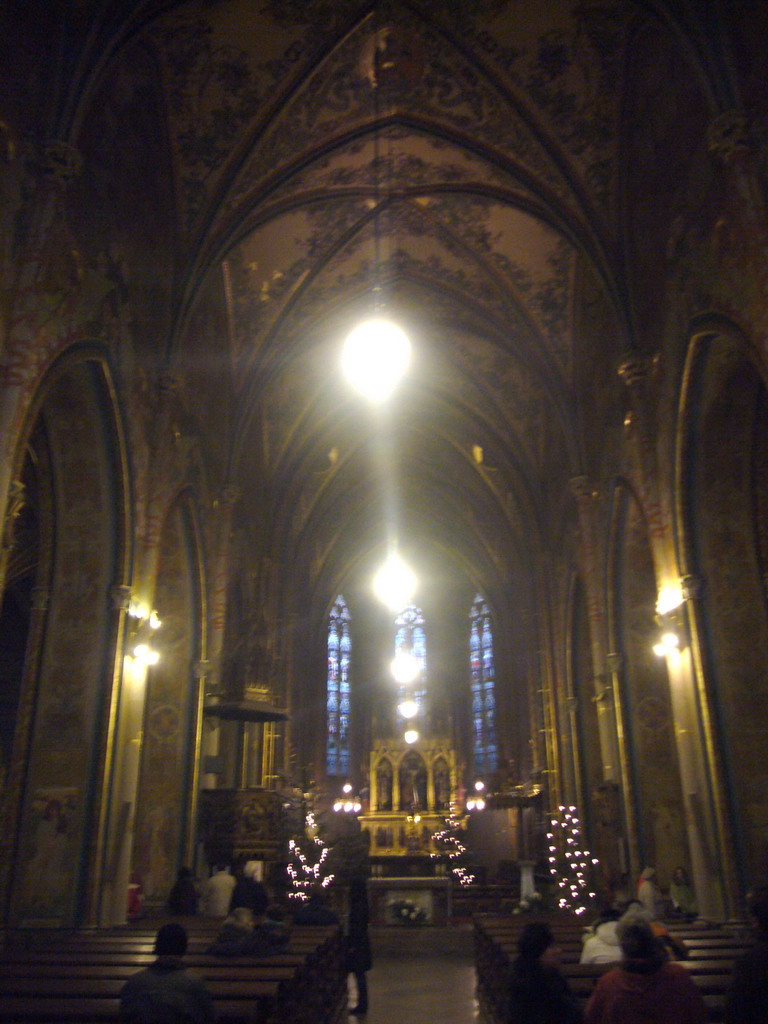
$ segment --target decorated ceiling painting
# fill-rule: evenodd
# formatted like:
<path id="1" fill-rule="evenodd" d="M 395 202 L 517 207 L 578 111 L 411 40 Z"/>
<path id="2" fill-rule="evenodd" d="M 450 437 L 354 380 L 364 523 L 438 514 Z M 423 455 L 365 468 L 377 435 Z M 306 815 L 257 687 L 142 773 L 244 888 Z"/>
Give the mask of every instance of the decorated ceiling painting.
<path id="1" fill-rule="evenodd" d="M 229 301 L 228 352 L 243 423 L 259 427 L 273 490 L 291 509 L 290 542 L 310 533 L 315 550 L 331 553 L 379 542 L 381 514 L 372 461 L 373 428 L 338 379 L 338 348 L 351 322 L 371 311 L 375 287 L 387 312 L 408 327 L 416 348 L 415 366 L 398 405 L 395 447 L 402 516 L 409 532 L 479 568 L 523 557 L 530 537 L 545 527 L 539 500 L 548 480 L 566 478 L 580 467 L 577 432 L 566 411 L 573 390 L 573 296 L 580 262 L 588 266 L 610 309 L 622 289 L 610 261 L 616 233 L 617 129 L 622 95 L 618 83 L 633 9 L 624 3 L 516 3 L 256 3 L 231 2 L 174 4 L 145 30 L 165 76 L 180 222 L 199 274 L 224 275 Z M 504 540 L 489 537 L 489 524 L 503 524 Z M 242 428 L 242 445 L 252 444 L 249 429 Z"/>
<path id="2" fill-rule="evenodd" d="M 203 436 L 212 417 L 223 429 L 209 444 L 221 453 L 229 482 L 245 493 L 255 518 L 268 508 L 279 510 L 264 529 L 275 556 L 298 544 L 332 590 L 362 555 L 382 542 L 381 505 L 399 502 L 402 532 L 476 577 L 500 581 L 562 535 L 569 479 L 588 471 L 594 448 L 578 408 L 591 408 L 602 429 L 620 431 L 624 411 L 613 393 L 621 354 L 649 345 L 637 324 L 653 315 L 653 289 L 677 200 L 669 188 L 659 209 L 645 195 L 639 167 L 660 195 L 666 190 L 658 146 L 673 150 L 676 164 L 686 161 L 686 131 L 664 119 L 664 106 L 643 113 L 642 139 L 632 130 L 638 83 L 650 80 L 657 57 L 670 73 L 669 111 L 684 111 L 698 135 L 709 101 L 685 66 L 666 5 L 632 0 L 455 0 L 272 0 L 148 0 L 103 8 L 89 43 L 106 54 L 81 89 L 89 189 L 106 189 L 120 168 L 143 159 L 130 131 L 158 137 L 157 164 L 168 161 L 167 193 L 142 196 L 123 252 L 106 254 L 112 282 L 156 296 L 157 321 L 140 325 L 148 359 L 160 359 L 184 381 L 186 408 Z M 393 406 L 388 454 L 398 484 L 394 495 L 381 492 L 376 421 L 340 381 L 339 348 L 350 326 L 379 307 L 407 330 L 415 347 L 412 372 Z M 179 265 L 169 270 L 131 266 L 131 233 L 178 239 Z M 642 269 L 629 294 L 627 259 L 634 254 Z"/>

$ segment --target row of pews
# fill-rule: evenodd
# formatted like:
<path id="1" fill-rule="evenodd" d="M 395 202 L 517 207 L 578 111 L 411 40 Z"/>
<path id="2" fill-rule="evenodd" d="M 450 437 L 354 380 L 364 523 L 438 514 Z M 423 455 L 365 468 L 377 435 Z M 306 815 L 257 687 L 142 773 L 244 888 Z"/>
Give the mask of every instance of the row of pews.
<path id="1" fill-rule="evenodd" d="M 525 915 L 514 917 L 481 914 L 474 917 L 474 949 L 480 1024 L 506 1024 L 508 1017 L 507 989 L 509 968 L 517 953 L 517 941 L 522 928 L 535 918 Z M 753 942 L 745 929 L 688 926 L 680 924 L 669 924 L 669 931 L 688 950 L 688 959 L 679 961 L 689 972 L 701 992 L 713 1022 L 722 1020 L 726 992 L 730 983 L 733 963 Z M 561 969 L 572 990 L 585 1004 L 599 976 L 616 965 L 608 964 L 583 965 L 579 963 L 585 924 L 582 920 L 546 917 L 562 951 Z"/>
<path id="2" fill-rule="evenodd" d="M 157 929 L 163 921 L 137 923 L 124 928 L 44 937 L 23 943 L 11 942 L 0 953 L 0 1022 L 8 1024 L 102 1024 L 118 1020 L 119 992 L 128 977 L 154 961 L 153 944 Z M 184 964 L 205 981 L 214 1001 L 217 1024 L 336 1024 L 346 1019 L 347 990 L 342 933 L 339 927 L 292 927 L 288 950 L 268 957 L 224 958 L 205 953 L 222 922 L 203 918 L 178 919 L 187 927 L 189 942 Z"/>

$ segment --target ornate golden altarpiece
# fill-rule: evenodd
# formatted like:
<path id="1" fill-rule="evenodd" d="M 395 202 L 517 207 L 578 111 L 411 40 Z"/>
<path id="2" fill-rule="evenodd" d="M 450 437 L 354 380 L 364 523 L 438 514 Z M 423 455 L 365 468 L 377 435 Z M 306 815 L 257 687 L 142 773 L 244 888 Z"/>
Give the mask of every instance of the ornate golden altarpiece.
<path id="1" fill-rule="evenodd" d="M 369 782 L 369 808 L 358 820 L 371 836 L 370 853 L 373 858 L 437 854 L 441 852 L 434 846 L 433 835 L 444 828 L 446 818 L 456 803 L 458 782 L 455 750 L 447 737 L 429 737 L 411 744 L 399 739 L 375 739 L 370 755 Z"/>

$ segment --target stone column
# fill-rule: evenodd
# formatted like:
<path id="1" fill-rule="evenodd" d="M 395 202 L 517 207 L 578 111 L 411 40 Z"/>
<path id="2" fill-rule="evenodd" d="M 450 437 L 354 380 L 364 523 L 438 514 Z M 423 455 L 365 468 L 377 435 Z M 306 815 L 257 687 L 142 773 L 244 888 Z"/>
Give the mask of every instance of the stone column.
<path id="1" fill-rule="evenodd" d="M 141 745 L 141 735 L 144 707 L 144 682 L 132 660 L 125 664 L 125 643 L 132 590 L 129 585 L 115 585 L 111 590 L 110 596 L 114 617 L 115 653 L 114 676 L 119 695 L 115 695 L 113 714 L 103 748 L 103 756 L 108 759 L 102 779 L 104 823 L 95 829 L 94 861 L 89 878 L 90 900 L 88 918 L 89 923 L 107 927 L 125 923 L 133 836 L 133 820 Z"/>
<path id="2" fill-rule="evenodd" d="M 581 475 L 571 479 L 571 489 L 576 501 L 580 531 L 585 587 L 590 628 L 590 641 L 593 669 L 595 673 L 593 682 L 597 712 L 604 781 L 618 781 L 618 753 L 616 735 L 616 724 L 611 700 L 605 700 L 608 690 L 605 657 L 606 631 L 604 606 L 602 596 L 601 575 L 599 571 L 596 545 L 594 539 L 594 497 L 593 490 L 586 476 Z"/>
<path id="3" fill-rule="evenodd" d="M 626 722 L 622 697 L 622 681 L 624 658 L 620 652 L 609 652 L 605 658 L 611 674 L 611 689 L 605 688 L 598 699 L 599 703 L 612 703 L 615 724 L 618 761 L 620 770 L 618 776 L 621 785 L 624 821 L 626 830 L 628 869 L 630 879 L 637 879 L 641 869 L 637 826 L 635 793 L 630 770 L 630 753 L 628 748 Z"/>
<path id="4" fill-rule="evenodd" d="M 658 465 L 648 392 L 650 369 L 648 360 L 633 354 L 621 361 L 617 372 L 626 387 L 630 405 L 630 414 L 626 422 L 630 442 L 629 447 L 635 466 L 644 516 L 647 524 L 651 547 L 658 560 L 660 555 L 659 542 L 670 537 L 670 523 L 668 511 L 661 499 L 658 478 Z"/>

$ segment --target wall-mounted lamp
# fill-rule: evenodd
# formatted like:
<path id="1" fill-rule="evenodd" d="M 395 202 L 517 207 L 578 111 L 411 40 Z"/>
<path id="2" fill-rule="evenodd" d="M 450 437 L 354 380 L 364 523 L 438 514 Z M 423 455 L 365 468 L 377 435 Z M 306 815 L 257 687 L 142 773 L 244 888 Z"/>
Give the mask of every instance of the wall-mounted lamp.
<path id="1" fill-rule="evenodd" d="M 127 650 L 129 654 L 138 662 L 146 666 L 157 664 L 159 660 L 159 653 L 151 644 L 152 635 L 162 624 L 157 612 L 142 604 L 131 602 L 128 610 L 129 626 Z"/>
<path id="2" fill-rule="evenodd" d="M 658 638 L 653 646 L 653 653 L 660 657 L 666 657 L 678 653 L 686 646 L 684 636 L 684 625 L 679 605 L 665 612 L 659 612 L 656 617 L 659 628 Z"/>
<path id="3" fill-rule="evenodd" d="M 352 813 L 356 814 L 360 813 L 363 808 L 358 796 L 353 796 L 353 785 L 347 781 L 342 788 L 343 797 L 335 801 L 333 808 L 334 812 L 339 813 Z"/>

